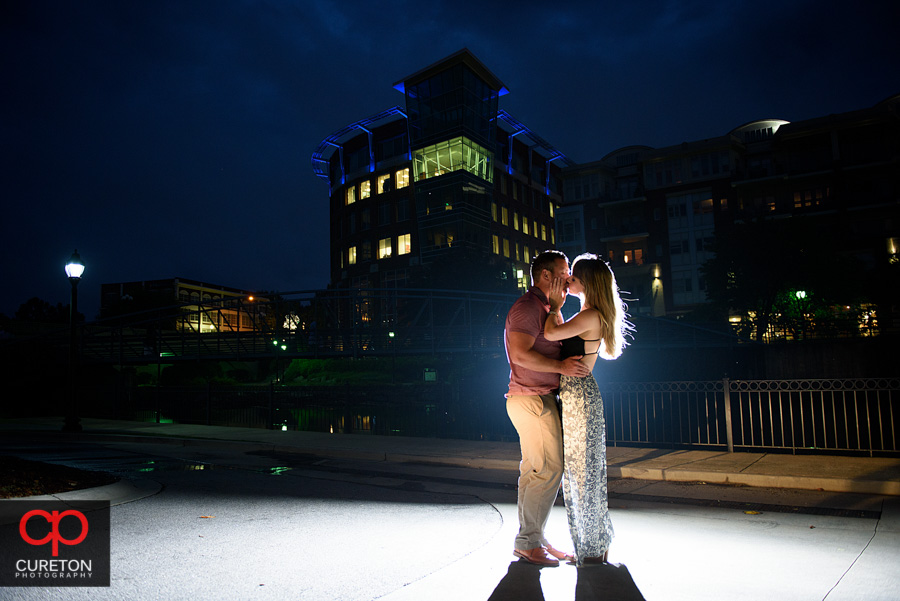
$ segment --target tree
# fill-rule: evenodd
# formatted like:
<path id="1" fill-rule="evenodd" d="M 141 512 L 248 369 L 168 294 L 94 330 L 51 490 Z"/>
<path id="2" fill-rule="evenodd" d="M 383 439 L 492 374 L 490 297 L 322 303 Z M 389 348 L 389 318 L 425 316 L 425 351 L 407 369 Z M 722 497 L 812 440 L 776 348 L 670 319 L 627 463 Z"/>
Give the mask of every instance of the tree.
<path id="1" fill-rule="evenodd" d="M 37 297 L 33 297 L 21 305 L 15 313 L 15 318 L 21 321 L 45 323 L 57 323 L 64 324 L 69 323 L 70 317 L 70 306 L 59 303 L 55 306 Z M 76 316 L 76 322 L 84 321 L 84 315 L 78 312 Z"/>

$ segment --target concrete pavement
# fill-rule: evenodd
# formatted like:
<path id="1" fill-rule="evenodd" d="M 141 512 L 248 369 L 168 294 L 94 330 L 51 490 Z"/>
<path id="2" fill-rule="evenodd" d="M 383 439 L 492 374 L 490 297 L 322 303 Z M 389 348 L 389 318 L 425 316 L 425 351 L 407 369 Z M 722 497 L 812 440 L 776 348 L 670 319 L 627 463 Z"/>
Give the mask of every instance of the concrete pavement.
<path id="1" fill-rule="evenodd" d="M 518 461 L 518 444 L 307 433 L 85 419 L 82 434 L 60 435 L 61 419 L 0 421 L 0 448 L 50 449 L 47 459 L 92 466 L 130 464 L 131 473 L 140 475 L 100 489 L 64 493 L 53 498 L 109 498 L 113 505 L 114 581 L 111 589 L 2 589 L 3 599 L 379 599 L 383 601 L 486 599 L 501 601 L 537 599 L 698 601 L 770 598 L 784 600 L 890 600 L 900 588 L 900 497 L 885 496 L 898 485 L 899 461 L 878 458 L 806 457 L 609 448 L 612 482 L 611 511 L 617 534 L 609 567 L 539 569 L 513 560 L 510 549 L 517 525 L 514 484 Z M 565 511 L 559 503 L 553 510 L 547 535 L 562 545 L 567 537 Z M 790 487 L 805 485 L 809 490 L 756 488 L 753 483 Z M 748 498 L 760 501 L 760 511 L 744 511 Z M 739 483 L 744 486 L 696 485 L 697 481 Z M 797 514 L 776 505 L 806 506 Z"/>
<path id="2" fill-rule="evenodd" d="M 289 454 L 398 463 L 424 463 L 436 465 L 518 471 L 519 443 L 325 433 L 179 424 L 163 424 L 110 420 L 82 419 L 82 434 L 67 435 L 74 439 L 146 441 L 184 446 L 217 444 Z M 610 479 L 628 479 L 643 482 L 695 482 L 845 493 L 900 496 L 900 458 L 860 457 L 766 453 L 732 453 L 703 450 L 674 450 L 620 447 L 609 447 L 607 451 L 608 471 Z M 30 433 L 59 431 L 62 418 L 0 420 L 0 435 L 12 436 Z"/>

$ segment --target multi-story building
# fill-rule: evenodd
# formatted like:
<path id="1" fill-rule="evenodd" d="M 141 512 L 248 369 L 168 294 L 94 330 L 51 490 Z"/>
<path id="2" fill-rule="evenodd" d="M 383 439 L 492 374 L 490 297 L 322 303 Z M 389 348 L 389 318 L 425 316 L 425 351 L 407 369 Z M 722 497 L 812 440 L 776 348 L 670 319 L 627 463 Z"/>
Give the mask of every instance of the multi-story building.
<path id="1" fill-rule="evenodd" d="M 484 291 L 514 291 L 529 284 L 528 266 L 535 252 L 556 246 L 554 212 L 562 200 L 561 168 L 573 163 L 529 128 L 499 108 L 499 98 L 507 93 L 506 86 L 469 51 L 464 49 L 395 83 L 394 87 L 405 95 L 405 103 L 351 124 L 325 138 L 312 155 L 314 173 L 328 182 L 330 195 L 331 285 L 337 288 L 451 288 Z"/>
<path id="2" fill-rule="evenodd" d="M 682 316 L 708 303 L 704 265 L 715 256 L 715 247 L 737 223 L 798 218 L 823 227 L 840 247 L 873 269 L 898 260 L 898 201 L 900 194 L 900 95 L 863 110 L 792 123 L 778 119 L 755 120 L 717 137 L 660 148 L 624 146 L 595 162 L 577 165 L 498 106 L 507 89 L 474 55 L 464 49 L 397 82 L 394 87 L 405 95 L 405 103 L 346 126 L 324 139 L 312 155 L 313 170 L 330 185 L 331 283 L 334 288 L 458 288 L 483 291 L 513 291 L 528 286 L 530 259 L 543 248 L 559 248 L 572 258 L 583 252 L 595 252 L 611 262 L 633 315 Z M 888 286 L 877 302 L 881 327 L 897 328 L 897 305 Z"/>
<path id="3" fill-rule="evenodd" d="M 103 284 L 101 288 L 101 317 L 106 317 L 161 308 L 171 308 L 166 323 L 178 330 L 206 333 L 217 332 L 249 332 L 272 328 L 263 308 L 268 299 L 257 297 L 254 293 L 229 287 L 180 278 Z"/>
<path id="4" fill-rule="evenodd" d="M 695 141 L 664 148 L 628 147 L 611 153 L 599 161 L 564 169 L 565 193 L 557 224 L 560 247 L 572 255 L 587 249 L 602 255 L 612 263 L 621 287 L 633 296 L 632 312 L 656 316 L 685 314 L 708 301 L 702 266 L 714 255 L 713 244 L 717 238 L 726 241 L 731 227 L 748 221 L 798 219 L 834 238 L 832 242 L 879 278 L 884 266 L 898 263 L 900 216 L 900 96 L 895 96 L 866 109 L 792 123 L 777 119 L 755 120 L 716 138 Z M 897 301 L 886 292 L 878 302 L 881 328 L 897 329 Z"/>

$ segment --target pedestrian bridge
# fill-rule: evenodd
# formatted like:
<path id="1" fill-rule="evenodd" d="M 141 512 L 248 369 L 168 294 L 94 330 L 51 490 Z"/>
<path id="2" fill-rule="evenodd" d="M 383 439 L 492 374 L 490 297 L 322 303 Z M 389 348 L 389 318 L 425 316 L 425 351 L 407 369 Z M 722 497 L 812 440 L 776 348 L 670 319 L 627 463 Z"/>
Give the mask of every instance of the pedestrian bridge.
<path id="1" fill-rule="evenodd" d="M 78 355 L 83 362 L 129 364 L 205 360 L 252 360 L 268 358 L 291 358 L 346 357 L 437 354 L 504 354 L 503 329 L 507 311 L 518 296 L 453 290 L 381 289 L 329 289 L 273 294 L 264 299 L 251 297 L 204 300 L 190 304 L 179 304 L 80 324 L 76 332 Z M 639 331 L 634 344 L 646 348 L 729 348 L 744 342 L 731 334 L 656 318 L 631 316 Z M 48 343 L 68 348 L 71 332 L 65 330 L 45 335 Z M 563 309 L 568 316 L 579 308 L 574 298 Z"/>

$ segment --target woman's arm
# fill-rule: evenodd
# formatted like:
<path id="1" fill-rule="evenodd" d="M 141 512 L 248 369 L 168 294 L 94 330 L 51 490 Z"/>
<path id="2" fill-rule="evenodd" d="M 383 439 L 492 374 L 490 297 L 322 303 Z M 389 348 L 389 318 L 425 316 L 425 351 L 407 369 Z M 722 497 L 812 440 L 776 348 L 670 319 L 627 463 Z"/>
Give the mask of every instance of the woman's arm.
<path id="1" fill-rule="evenodd" d="M 545 324 L 544 335 L 547 340 L 555 341 L 573 337 L 590 331 L 593 325 L 593 321 L 588 313 L 584 312 L 580 312 L 566 322 L 558 323 L 555 316 L 551 312 Z"/>

